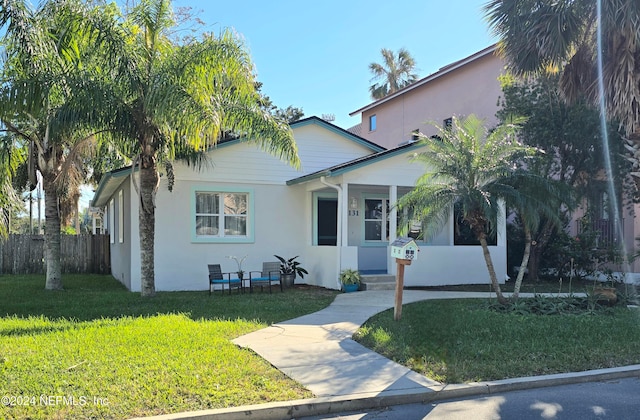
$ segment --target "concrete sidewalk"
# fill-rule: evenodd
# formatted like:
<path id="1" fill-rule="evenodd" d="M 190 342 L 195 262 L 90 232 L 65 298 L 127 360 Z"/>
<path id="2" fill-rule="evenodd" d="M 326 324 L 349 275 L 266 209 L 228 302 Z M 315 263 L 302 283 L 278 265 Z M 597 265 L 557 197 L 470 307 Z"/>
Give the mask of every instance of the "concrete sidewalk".
<path id="1" fill-rule="evenodd" d="M 443 385 L 394 362 L 356 343 L 350 338 L 366 320 L 377 313 L 394 307 L 394 291 L 364 291 L 338 295 L 331 305 L 320 311 L 271 326 L 237 338 L 233 342 L 242 347 L 250 348 L 287 375 L 311 391 L 317 398 L 306 400 L 291 401 L 153 417 L 157 419 L 284 419 L 409 403 L 433 401 L 513 390 L 633 376 L 640 376 L 640 365 L 613 369 L 467 384 Z M 404 290 L 403 304 L 430 299 L 475 298 L 488 298 L 490 293 Z M 521 294 L 524 298 L 533 295 Z"/>

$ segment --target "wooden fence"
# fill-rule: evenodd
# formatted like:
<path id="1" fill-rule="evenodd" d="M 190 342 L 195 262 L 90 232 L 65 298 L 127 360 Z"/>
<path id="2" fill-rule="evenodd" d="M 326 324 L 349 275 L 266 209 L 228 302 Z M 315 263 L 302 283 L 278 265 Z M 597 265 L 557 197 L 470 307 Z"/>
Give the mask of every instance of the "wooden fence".
<path id="1" fill-rule="evenodd" d="M 110 260 L 110 244 L 108 235 L 63 235 L 61 237 L 61 264 L 63 273 L 86 273 L 107 274 L 111 273 Z M 44 235 L 27 235 L 10 235 L 7 240 L 0 239 L 0 274 L 22 274 L 45 273 L 46 269 L 44 254 Z"/>

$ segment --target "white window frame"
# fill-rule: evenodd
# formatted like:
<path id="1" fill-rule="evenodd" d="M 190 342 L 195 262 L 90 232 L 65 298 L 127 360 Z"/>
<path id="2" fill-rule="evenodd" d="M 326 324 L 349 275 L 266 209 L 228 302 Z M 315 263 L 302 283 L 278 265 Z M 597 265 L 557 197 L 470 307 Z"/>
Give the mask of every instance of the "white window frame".
<path id="1" fill-rule="evenodd" d="M 362 231 L 362 240 L 365 245 L 370 245 L 377 246 L 388 243 L 388 239 L 389 233 L 387 228 L 390 205 L 389 197 L 385 195 L 364 195 L 362 204 L 363 206 Z M 367 200 L 382 200 L 382 215 L 381 219 L 373 219 L 368 217 L 366 204 Z M 376 222 L 380 220 L 381 226 L 381 239 L 366 239 L 366 228 L 367 222 Z"/>
<path id="2" fill-rule="evenodd" d="M 249 243 L 254 241 L 254 220 L 255 216 L 254 207 L 254 193 L 252 189 L 227 187 L 221 188 L 215 187 L 193 187 L 191 195 L 191 234 L 192 242 L 201 243 Z M 196 198 L 198 193 L 216 194 L 220 195 L 219 199 L 221 214 L 216 214 L 218 217 L 218 235 L 197 235 L 197 216 L 205 215 L 196 213 Z M 223 203 L 225 194 L 241 194 L 247 196 L 246 227 L 246 235 L 235 235 L 231 236 L 225 235 L 225 216 Z"/>
<path id="3" fill-rule="evenodd" d="M 123 190 L 120 190 L 118 194 L 118 243 L 124 243 L 124 207 Z"/>
<path id="4" fill-rule="evenodd" d="M 110 243 L 113 244 L 115 243 L 115 234 L 114 230 L 115 218 L 115 202 L 113 198 L 109 201 L 108 216 L 108 231 L 110 239 Z"/>

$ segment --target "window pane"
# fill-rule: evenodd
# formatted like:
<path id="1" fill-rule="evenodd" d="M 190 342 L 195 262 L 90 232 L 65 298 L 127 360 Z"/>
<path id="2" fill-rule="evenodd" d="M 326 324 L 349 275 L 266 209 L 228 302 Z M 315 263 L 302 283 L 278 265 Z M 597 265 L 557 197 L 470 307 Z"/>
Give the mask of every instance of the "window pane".
<path id="1" fill-rule="evenodd" d="M 213 236 L 217 236 L 219 231 L 218 222 L 219 219 L 218 216 L 196 216 L 196 235 Z"/>
<path id="2" fill-rule="evenodd" d="M 247 194 L 236 194 L 230 193 L 224 195 L 224 214 L 241 215 L 247 215 Z"/>
<path id="3" fill-rule="evenodd" d="M 369 117 L 369 131 L 375 131 L 377 127 L 377 118 L 375 114 Z"/>
<path id="4" fill-rule="evenodd" d="M 382 240 L 382 221 L 365 221 L 365 240 Z"/>
<path id="5" fill-rule="evenodd" d="M 225 216 L 225 236 L 246 236 L 246 216 Z"/>
<path id="6" fill-rule="evenodd" d="M 195 230 L 196 236 L 207 236 L 216 237 L 222 239 L 225 237 L 247 237 L 248 218 L 249 194 L 245 192 L 241 193 L 210 191 L 212 192 L 196 192 L 195 215 Z"/>
<path id="7" fill-rule="evenodd" d="M 215 193 L 209 193 L 197 192 L 196 195 L 196 213 L 203 214 L 219 214 L 219 195 Z"/>
<path id="8" fill-rule="evenodd" d="M 381 199 L 365 199 L 365 219 L 372 219 L 381 220 L 383 212 L 383 203 Z"/>

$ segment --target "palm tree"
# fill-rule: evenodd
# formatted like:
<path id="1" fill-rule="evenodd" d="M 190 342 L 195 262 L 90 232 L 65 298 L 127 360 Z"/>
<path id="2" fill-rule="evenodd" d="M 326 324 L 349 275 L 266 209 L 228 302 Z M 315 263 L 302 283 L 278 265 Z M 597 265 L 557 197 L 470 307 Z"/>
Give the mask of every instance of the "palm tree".
<path id="1" fill-rule="evenodd" d="M 447 222 L 455 204 L 461 209 L 461 218 L 470 228 L 481 246 L 493 288 L 500 303 L 506 303 L 498 282 L 486 239 L 493 235 L 504 214 L 504 203 L 511 203 L 518 207 L 523 198 L 514 185 L 514 177 L 524 178 L 528 175 L 517 168 L 516 162 L 534 153 L 535 149 L 521 145 L 516 138 L 517 128 L 516 124 L 502 124 L 490 132 L 485 128 L 482 121 L 473 114 L 463 119 L 452 118 L 452 128 L 436 126 L 439 132 L 439 139 L 428 138 L 421 141 L 427 146 L 426 151 L 417 154 L 414 159 L 424 164 L 427 172 L 418 179 L 415 189 L 398 200 L 398 207 L 402 214 L 406 208 L 407 220 L 422 220 L 425 224 L 425 232 L 436 235 Z"/>
<path id="2" fill-rule="evenodd" d="M 633 174 L 637 186 L 640 186 L 640 34 L 637 26 L 640 19 L 640 8 L 637 1 L 621 0 L 567 0 L 561 1 L 541 0 L 490 0 L 484 6 L 487 19 L 495 35 L 500 38 L 499 49 L 507 59 L 511 69 L 519 74 L 525 74 L 546 71 L 561 72 L 560 85 L 566 97 L 572 100 L 585 95 L 596 103 L 600 100 L 598 90 L 598 31 L 601 33 L 602 71 L 605 96 L 604 101 L 610 119 L 619 121 L 625 130 L 630 150 L 633 154 Z M 598 5 L 601 5 L 601 13 L 598 17 Z"/>
<path id="3" fill-rule="evenodd" d="M 374 75 L 370 81 L 375 83 L 369 88 L 372 99 L 377 100 L 397 91 L 415 82 L 419 78 L 414 72 L 416 63 L 408 51 L 403 48 L 398 50 L 397 57 L 390 49 L 382 48 L 381 53 L 384 63 L 369 63 L 369 69 Z"/>
<path id="4" fill-rule="evenodd" d="M 573 203 L 572 197 L 573 191 L 569 186 L 557 180 L 535 174 L 528 169 L 525 171 L 519 171 L 507 180 L 519 194 L 511 197 L 516 199 L 507 202 L 507 206 L 512 209 L 515 214 L 519 216 L 525 239 L 525 246 L 523 256 L 516 279 L 512 296 L 512 302 L 518 299 L 525 272 L 528 266 L 533 240 L 532 232 L 536 232 L 543 224 L 552 228 L 562 228 L 563 220 L 558 210 L 562 205 L 572 207 Z"/>
<path id="5" fill-rule="evenodd" d="M 260 106 L 260 96 L 256 91 L 252 65 L 249 54 L 239 39 L 229 31 L 224 31 L 218 36 L 205 34 L 199 39 L 191 39 L 180 45 L 169 38 L 175 26 L 171 2 L 167 0 L 142 0 L 126 14 L 123 24 L 115 20 L 94 23 L 109 54 L 106 60 L 113 64 L 114 71 L 100 88 L 103 93 L 94 95 L 92 88 L 83 89 L 89 100 L 99 96 L 103 122 L 121 144 L 121 150 L 128 150 L 134 167 L 139 169 L 139 221 L 141 252 L 141 289 L 143 297 L 155 295 L 154 262 L 155 199 L 159 181 L 158 164 L 182 156 L 202 158 L 204 152 L 217 142 L 222 132 L 233 132 L 298 167 L 299 159 L 292 133 L 286 122 L 276 119 Z"/>
<path id="6" fill-rule="evenodd" d="M 35 185 L 35 171 L 41 172 L 45 197 L 45 229 L 46 290 L 62 289 L 60 249 L 60 224 L 59 197 L 79 182 L 80 157 L 93 140 L 93 136 L 75 121 L 65 120 L 61 111 L 66 106 L 71 107 L 69 100 L 72 95 L 71 79 L 76 79 L 83 54 L 91 50 L 78 48 L 86 38 L 72 22 L 75 12 L 82 8 L 80 1 L 70 0 L 44 3 L 36 9 L 29 9 L 22 1 L 4 2 L 0 10 L 0 23 L 6 26 L 2 42 L 5 52 L 2 68 L 2 87 L 0 91 L 0 119 L 3 131 L 10 136 L 14 154 L 18 149 L 27 150 L 30 183 Z"/>

